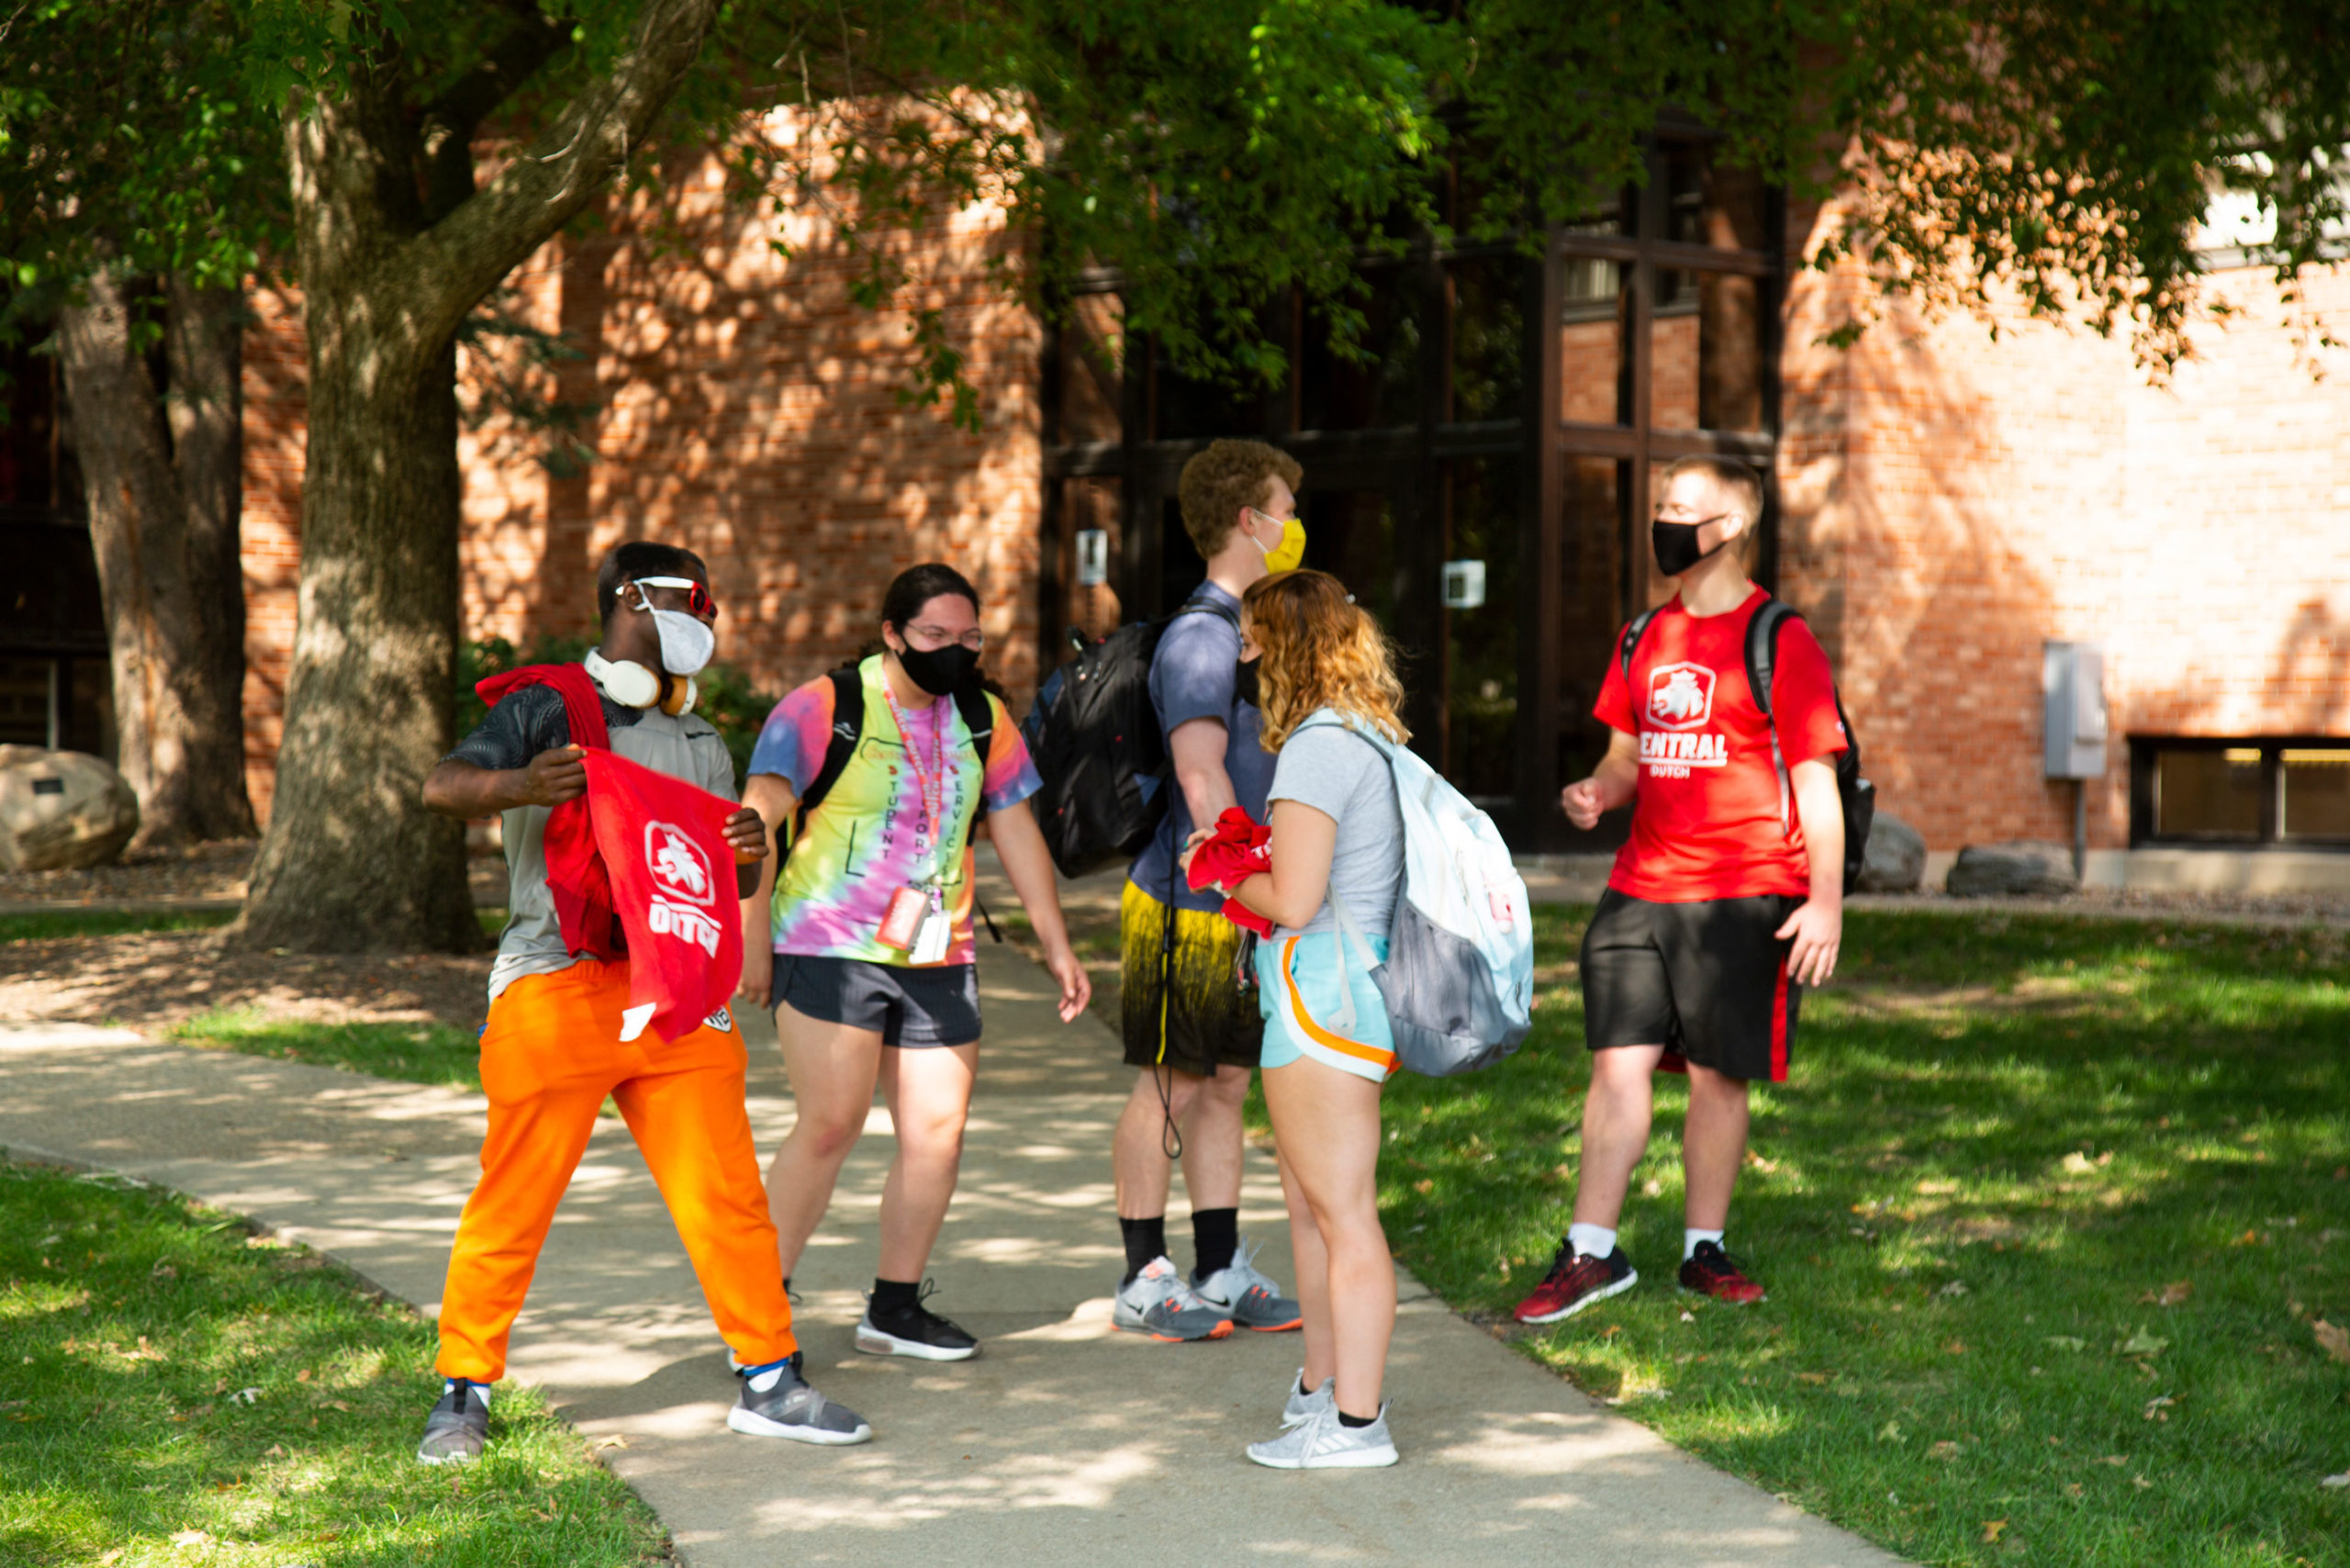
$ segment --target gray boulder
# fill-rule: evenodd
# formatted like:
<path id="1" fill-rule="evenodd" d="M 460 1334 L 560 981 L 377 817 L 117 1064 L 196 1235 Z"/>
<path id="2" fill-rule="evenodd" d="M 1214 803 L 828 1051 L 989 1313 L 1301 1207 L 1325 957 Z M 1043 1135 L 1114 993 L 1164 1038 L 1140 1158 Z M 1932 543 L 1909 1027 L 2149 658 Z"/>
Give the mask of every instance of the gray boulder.
<path id="1" fill-rule="evenodd" d="M 1922 881 L 1928 848 L 1922 835 L 1904 821 L 1880 810 L 1874 818 L 1866 846 L 1858 890 L 1868 892 L 1916 892 Z"/>
<path id="2" fill-rule="evenodd" d="M 139 828 L 140 813 L 136 796 L 118 772 L 96 756 L 23 745 L 0 745 L 0 870 L 30 871 L 84 868 L 114 860 Z"/>
<path id="3" fill-rule="evenodd" d="M 2065 896 L 2079 887 L 2069 846 L 2042 841 L 2023 841 L 1992 846 L 1970 846 L 1963 847 L 1947 877 L 1946 890 L 1954 897 L 2013 896 Z"/>

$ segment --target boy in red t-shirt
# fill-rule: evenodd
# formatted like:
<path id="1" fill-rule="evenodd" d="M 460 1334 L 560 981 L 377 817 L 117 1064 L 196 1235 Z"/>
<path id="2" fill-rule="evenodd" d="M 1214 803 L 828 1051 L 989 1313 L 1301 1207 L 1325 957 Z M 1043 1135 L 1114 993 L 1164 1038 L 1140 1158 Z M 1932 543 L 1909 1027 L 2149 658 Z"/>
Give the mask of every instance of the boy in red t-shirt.
<path id="1" fill-rule="evenodd" d="M 1611 663 L 1595 713 L 1617 734 L 1595 774 L 1561 792 L 1567 816 L 1586 831 L 1608 810 L 1633 803 L 1633 825 L 1583 944 L 1581 969 L 1593 1076 L 1583 1113 L 1580 1180 L 1571 1226 L 1544 1281 L 1515 1311 L 1521 1322 L 1550 1323 L 1631 1287 L 1639 1276 L 1617 1242 L 1616 1224 L 1651 1128 L 1652 1072 L 1686 1068 L 1690 1103 L 1683 1138 L 1685 1193 L 1684 1288 L 1740 1304 L 1764 1296 L 1721 1245 L 1730 1200 L 1746 1146 L 1750 1081 L 1785 1081 L 1801 989 L 1832 975 L 1841 937 L 1843 826 L 1833 758 L 1847 746 L 1826 655 L 1800 620 L 1780 627 L 1767 721 L 1751 693 L 1744 657 L 1747 626 L 1768 596 L 1747 577 L 1742 553 L 1761 512 L 1762 487 L 1752 468 L 1729 459 L 1687 458 L 1669 466 L 1651 538 L 1659 566 L 1681 587 L 1639 635 L 1626 681 L 1620 660 Z M 1784 788 L 1770 746 L 1774 722 L 1789 776 Z"/>

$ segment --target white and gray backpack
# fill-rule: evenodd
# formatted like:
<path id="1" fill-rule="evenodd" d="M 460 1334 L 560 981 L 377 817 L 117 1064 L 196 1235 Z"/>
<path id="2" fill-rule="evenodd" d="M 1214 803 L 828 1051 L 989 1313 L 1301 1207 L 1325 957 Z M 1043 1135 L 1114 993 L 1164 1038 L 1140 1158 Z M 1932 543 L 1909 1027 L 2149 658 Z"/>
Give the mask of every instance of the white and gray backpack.
<path id="1" fill-rule="evenodd" d="M 1425 1076 L 1448 1076 L 1491 1065 L 1512 1054 L 1529 1032 L 1532 994 L 1532 927 L 1529 896 L 1494 822 L 1416 754 L 1375 731 L 1325 711 L 1299 726 L 1341 726 L 1380 751 L 1388 762 L 1396 790 L 1404 839 L 1403 882 L 1391 924 L 1387 958 L 1380 963 L 1360 927 L 1334 892 L 1329 899 L 1341 931 L 1341 954 L 1350 941 L 1385 1002 L 1400 1066 Z M 1342 986 L 1343 1010 L 1352 1012 L 1350 991 Z"/>

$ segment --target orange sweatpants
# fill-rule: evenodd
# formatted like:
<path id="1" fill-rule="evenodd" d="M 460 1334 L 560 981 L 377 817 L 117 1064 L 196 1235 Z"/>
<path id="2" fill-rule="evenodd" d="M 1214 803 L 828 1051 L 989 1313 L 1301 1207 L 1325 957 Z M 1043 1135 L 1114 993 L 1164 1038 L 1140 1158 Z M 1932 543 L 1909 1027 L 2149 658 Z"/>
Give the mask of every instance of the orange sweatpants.
<path id="1" fill-rule="evenodd" d="M 656 1181 L 722 1335 L 741 1362 L 755 1366 L 789 1357 L 798 1349 L 744 1101 L 745 1048 L 738 1030 L 703 1027 L 667 1044 L 649 1030 L 625 1045 L 619 1038 L 630 992 L 627 963 L 582 960 L 565 971 L 517 979 L 492 1004 L 482 1041 L 481 1075 L 490 1106 L 480 1182 L 463 1212 L 442 1296 L 437 1369 L 442 1376 L 491 1383 L 503 1375 L 510 1327 L 525 1299 L 542 1246 L 607 1094 L 615 1101 Z"/>

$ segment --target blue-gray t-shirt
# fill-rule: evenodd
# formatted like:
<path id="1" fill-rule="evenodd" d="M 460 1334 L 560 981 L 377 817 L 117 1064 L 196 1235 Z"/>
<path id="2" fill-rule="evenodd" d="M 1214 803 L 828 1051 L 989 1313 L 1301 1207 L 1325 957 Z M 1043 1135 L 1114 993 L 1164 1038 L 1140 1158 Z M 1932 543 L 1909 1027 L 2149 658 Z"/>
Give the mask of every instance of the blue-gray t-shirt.
<path id="1" fill-rule="evenodd" d="M 1222 721 L 1225 730 L 1225 765 L 1239 807 L 1260 823 L 1266 817 L 1268 794 L 1277 759 L 1261 746 L 1261 711 L 1236 697 L 1235 675 L 1240 651 L 1238 599 L 1209 581 L 1192 598 L 1217 603 L 1232 619 L 1204 610 L 1177 616 L 1163 633 L 1153 657 L 1148 684 L 1163 740 L 1182 723 L 1203 717 Z M 1157 834 L 1130 867 L 1129 880 L 1163 903 L 1168 898 L 1171 868 L 1177 907 L 1211 913 L 1221 908 L 1224 896 L 1212 889 L 1193 892 L 1185 883 L 1175 856 L 1192 830 L 1188 801 L 1172 777 L 1167 781 L 1170 805 Z"/>

